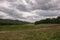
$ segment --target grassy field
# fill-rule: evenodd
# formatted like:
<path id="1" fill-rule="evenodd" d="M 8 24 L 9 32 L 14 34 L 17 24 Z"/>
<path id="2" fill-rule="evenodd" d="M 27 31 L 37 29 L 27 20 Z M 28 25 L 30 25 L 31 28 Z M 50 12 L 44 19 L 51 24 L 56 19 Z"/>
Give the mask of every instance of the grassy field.
<path id="1" fill-rule="evenodd" d="M 37 28 L 33 26 L 35 25 L 27 24 L 29 25 L 8 25 L 0 26 L 0 31 L 12 31 L 23 30 L 30 30 L 35 29 Z"/>
<path id="2" fill-rule="evenodd" d="M 38 25 L 29 24 L 25 25 L 12 25 L 8 26 L 10 25 L 0 26 L 0 40 L 60 40 L 60 25 L 58 24 L 42 24 Z"/>

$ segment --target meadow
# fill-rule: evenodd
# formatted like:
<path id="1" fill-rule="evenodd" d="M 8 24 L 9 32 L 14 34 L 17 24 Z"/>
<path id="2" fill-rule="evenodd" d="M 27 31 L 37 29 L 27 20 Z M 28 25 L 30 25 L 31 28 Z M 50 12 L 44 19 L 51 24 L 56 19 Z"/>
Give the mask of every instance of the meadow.
<path id="1" fill-rule="evenodd" d="M 28 24 L 24 25 L 2 25 L 4 26 L 0 25 L 0 40 L 60 40 L 60 24 L 41 24 L 37 25 L 31 24 Z"/>

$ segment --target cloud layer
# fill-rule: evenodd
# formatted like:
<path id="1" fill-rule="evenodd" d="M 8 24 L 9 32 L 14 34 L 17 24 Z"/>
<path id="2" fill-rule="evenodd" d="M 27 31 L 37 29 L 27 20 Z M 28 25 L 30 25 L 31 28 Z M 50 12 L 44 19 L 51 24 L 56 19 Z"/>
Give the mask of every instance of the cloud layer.
<path id="1" fill-rule="evenodd" d="M 47 18 L 50 18 L 60 16 L 60 1 L 58 0 L 0 0 L 0 18 L 7 19 L 15 19 L 27 21 L 33 22 L 39 20 Z"/>

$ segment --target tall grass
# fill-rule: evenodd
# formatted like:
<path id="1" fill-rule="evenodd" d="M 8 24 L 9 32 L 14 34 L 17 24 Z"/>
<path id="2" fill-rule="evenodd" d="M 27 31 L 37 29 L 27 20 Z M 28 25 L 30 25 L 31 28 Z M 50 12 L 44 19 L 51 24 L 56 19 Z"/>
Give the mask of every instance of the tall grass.
<path id="1" fill-rule="evenodd" d="M 0 26 L 0 40 L 60 40 L 60 25 L 56 24 L 46 24 L 34 25 L 30 24 L 28 25 L 10 25 Z M 44 29 L 45 28 L 47 29 Z"/>
<path id="2" fill-rule="evenodd" d="M 15 31 L 5 32 L 4 31 L 0 32 L 0 40 L 60 40 L 60 30 L 26 30 L 22 31 L 23 30 L 19 31 Z"/>

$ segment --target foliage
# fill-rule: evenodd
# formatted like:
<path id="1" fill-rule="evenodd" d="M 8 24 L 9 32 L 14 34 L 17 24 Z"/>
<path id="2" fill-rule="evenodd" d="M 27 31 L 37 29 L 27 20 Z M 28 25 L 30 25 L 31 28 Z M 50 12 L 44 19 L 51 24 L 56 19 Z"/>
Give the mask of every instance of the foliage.
<path id="1" fill-rule="evenodd" d="M 45 20 L 36 21 L 35 24 L 60 24 L 60 15 L 59 17 L 50 19 L 51 18 L 43 19 Z"/>

